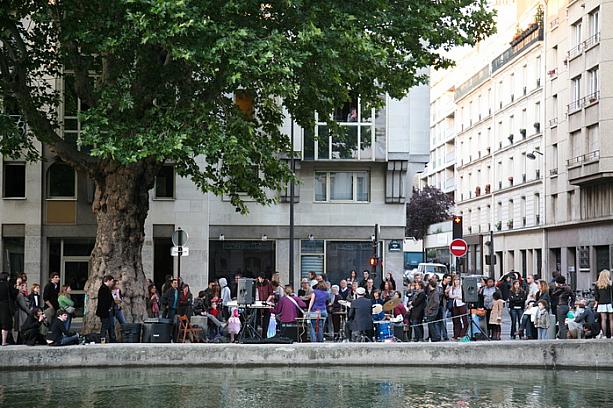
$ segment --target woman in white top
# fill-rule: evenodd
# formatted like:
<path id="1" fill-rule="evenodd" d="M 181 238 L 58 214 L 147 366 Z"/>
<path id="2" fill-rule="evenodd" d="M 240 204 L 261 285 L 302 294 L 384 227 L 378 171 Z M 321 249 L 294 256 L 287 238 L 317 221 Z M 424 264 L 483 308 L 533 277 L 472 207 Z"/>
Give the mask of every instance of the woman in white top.
<path id="1" fill-rule="evenodd" d="M 457 340 L 466 336 L 468 328 L 467 307 L 462 298 L 462 289 L 459 276 L 455 275 L 452 279 L 452 285 L 449 285 L 446 291 L 449 299 L 453 301 L 452 307 L 453 327 L 454 333 L 453 340 Z"/>

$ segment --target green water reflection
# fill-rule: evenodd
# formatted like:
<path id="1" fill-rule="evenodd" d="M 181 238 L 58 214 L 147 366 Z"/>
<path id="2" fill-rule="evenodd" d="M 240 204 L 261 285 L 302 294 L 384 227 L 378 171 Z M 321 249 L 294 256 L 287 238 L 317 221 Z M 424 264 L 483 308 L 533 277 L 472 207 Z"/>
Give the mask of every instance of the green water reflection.
<path id="1" fill-rule="evenodd" d="M 302 407 L 435 407 L 604 407 L 613 405 L 613 372 L 593 371 L 433 368 L 390 368 L 381 366 L 372 368 L 246 368 L 118 368 L 96 369 L 62 369 L 40 371 L 0 372 L 0 406 L 13 408 L 32 407 L 153 407 Z"/>

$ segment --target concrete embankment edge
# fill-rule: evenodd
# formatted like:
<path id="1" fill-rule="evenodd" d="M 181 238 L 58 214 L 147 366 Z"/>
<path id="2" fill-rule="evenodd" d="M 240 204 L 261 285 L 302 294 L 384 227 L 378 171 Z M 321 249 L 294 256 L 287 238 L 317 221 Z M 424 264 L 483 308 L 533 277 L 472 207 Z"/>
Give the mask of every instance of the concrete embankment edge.
<path id="1" fill-rule="evenodd" d="M 553 340 L 549 341 L 508 341 L 465 343 L 340 343 L 277 345 L 273 344 L 251 345 L 225 344 L 123 344 L 58 347 L 44 347 L 11 346 L 0 349 L 0 369 L 5 370 L 69 367 L 154 366 L 296 366 L 379 366 L 383 365 L 398 366 L 429 366 L 575 368 L 613 370 L 613 340 L 585 340 L 565 341 Z"/>

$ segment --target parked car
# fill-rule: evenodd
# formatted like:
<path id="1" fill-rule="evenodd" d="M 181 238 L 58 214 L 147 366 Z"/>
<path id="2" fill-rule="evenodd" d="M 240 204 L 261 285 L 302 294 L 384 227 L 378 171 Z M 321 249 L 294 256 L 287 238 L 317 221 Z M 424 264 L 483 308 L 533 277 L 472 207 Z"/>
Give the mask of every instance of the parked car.
<path id="1" fill-rule="evenodd" d="M 420 263 L 416 269 L 410 270 L 406 270 L 403 276 L 403 283 L 406 285 L 408 282 L 412 281 L 415 273 L 419 273 L 423 275 L 430 274 L 434 273 L 438 276 L 439 280 L 442 280 L 443 276 L 448 273 L 447 267 L 443 264 L 435 263 Z"/>

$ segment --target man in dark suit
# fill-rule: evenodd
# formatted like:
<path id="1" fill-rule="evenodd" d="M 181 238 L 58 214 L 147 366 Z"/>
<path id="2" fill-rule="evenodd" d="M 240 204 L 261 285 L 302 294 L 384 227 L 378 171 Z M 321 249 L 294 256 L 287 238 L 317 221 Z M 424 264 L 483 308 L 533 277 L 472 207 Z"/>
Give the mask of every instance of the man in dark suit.
<path id="1" fill-rule="evenodd" d="M 103 279 L 102 285 L 100 287 L 98 293 L 98 301 L 96 309 L 96 314 L 101 320 L 101 329 L 100 334 L 101 338 L 106 337 L 109 342 L 114 342 L 116 341 L 113 321 L 112 310 L 114 303 L 114 299 L 112 295 L 111 287 L 114 282 L 114 277 L 110 275 L 106 275 Z"/>
<path id="2" fill-rule="evenodd" d="M 363 287 L 359 287 L 356 291 L 357 298 L 351 302 L 351 307 L 349 312 L 348 319 L 351 323 L 351 331 L 354 333 L 362 333 L 372 339 L 374 335 L 373 329 L 372 310 L 372 304 L 371 300 L 364 297 L 366 292 L 366 291 Z"/>

